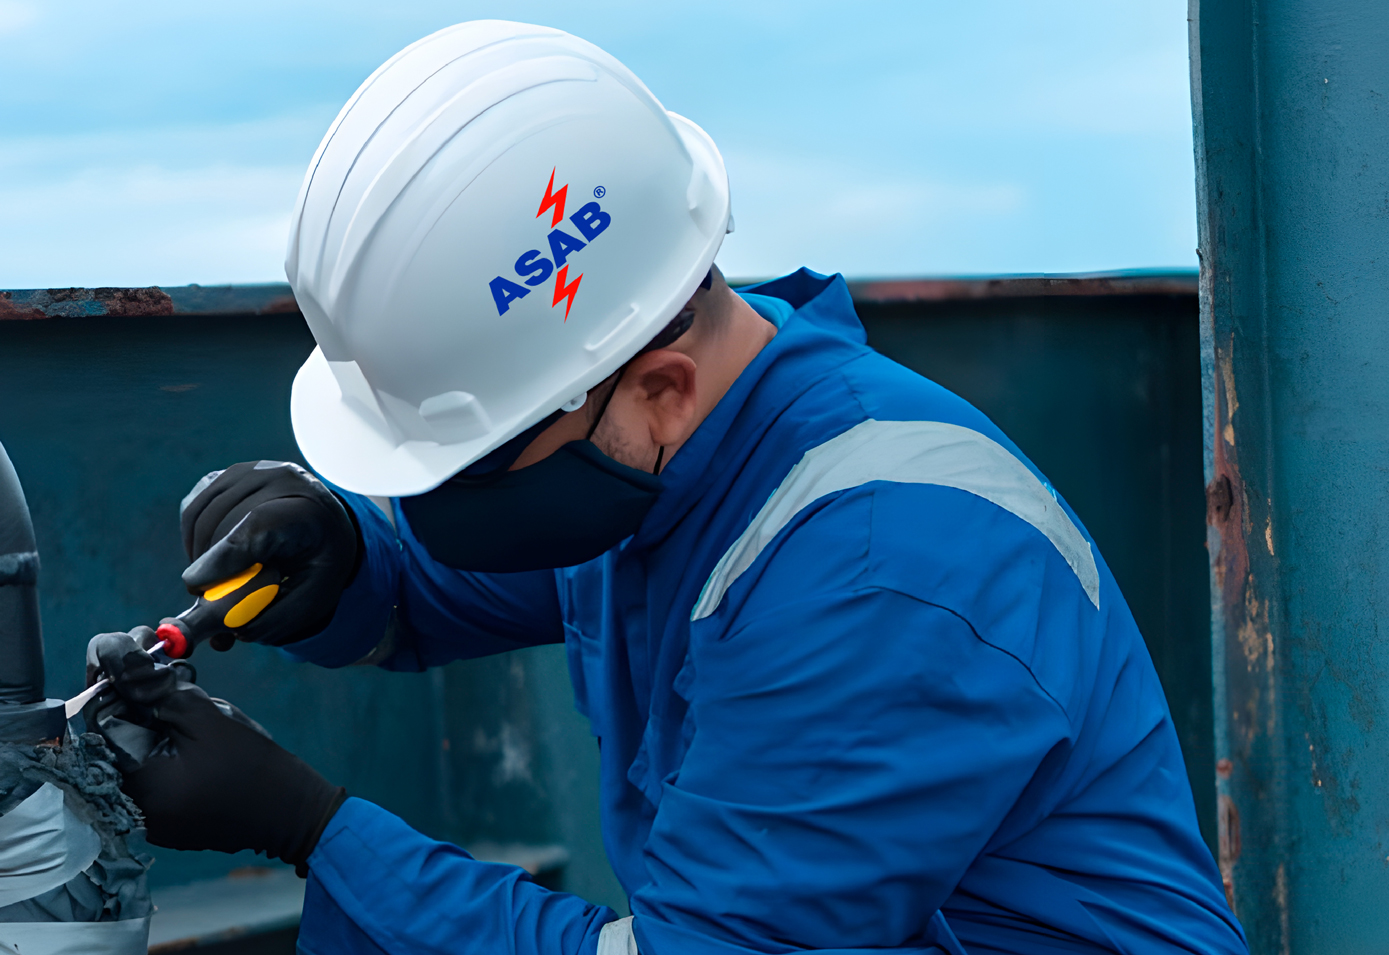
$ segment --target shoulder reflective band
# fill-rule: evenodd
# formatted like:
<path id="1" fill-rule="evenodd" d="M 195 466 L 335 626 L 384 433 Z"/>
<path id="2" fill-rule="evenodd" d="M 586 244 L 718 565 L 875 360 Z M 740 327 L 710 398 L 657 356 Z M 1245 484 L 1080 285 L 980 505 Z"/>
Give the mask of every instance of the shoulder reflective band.
<path id="1" fill-rule="evenodd" d="M 629 916 L 603 925 L 599 937 L 596 955 L 639 955 L 632 927 L 633 917 Z"/>
<path id="2" fill-rule="evenodd" d="M 762 551 L 801 510 L 823 496 L 876 481 L 937 485 L 959 489 L 989 501 L 1029 523 L 1052 543 L 1074 573 L 1093 606 L 1099 608 L 1099 576 L 1090 545 L 1047 487 L 1009 451 L 983 434 L 957 425 L 927 421 L 880 421 L 869 419 L 806 453 L 715 567 L 691 613 L 692 622 L 713 614 L 733 582 L 753 564 Z"/>

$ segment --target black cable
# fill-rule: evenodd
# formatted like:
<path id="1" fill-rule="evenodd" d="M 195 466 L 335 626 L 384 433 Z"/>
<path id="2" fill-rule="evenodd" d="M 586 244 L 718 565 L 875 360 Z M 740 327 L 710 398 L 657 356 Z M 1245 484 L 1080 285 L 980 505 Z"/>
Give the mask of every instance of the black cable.
<path id="1" fill-rule="evenodd" d="M 627 365 L 623 365 L 618 371 L 612 387 L 605 397 L 599 410 L 598 414 L 591 425 L 586 435 L 585 440 L 591 440 L 591 439 L 603 417 L 611 400 L 615 393 L 625 372 Z"/>

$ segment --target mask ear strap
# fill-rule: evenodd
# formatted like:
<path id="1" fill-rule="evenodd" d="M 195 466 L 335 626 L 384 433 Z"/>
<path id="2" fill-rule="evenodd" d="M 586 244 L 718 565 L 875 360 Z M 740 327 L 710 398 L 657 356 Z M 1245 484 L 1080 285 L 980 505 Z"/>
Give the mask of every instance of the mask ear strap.
<path id="1" fill-rule="evenodd" d="M 627 366 L 623 365 L 618 371 L 612 387 L 604 398 L 598 413 L 585 436 L 585 440 L 590 440 L 601 422 L 606 410 L 616 391 L 625 372 Z"/>
<path id="2" fill-rule="evenodd" d="M 655 476 L 659 476 L 665 448 L 664 446 L 660 446 L 658 452 L 658 457 L 651 473 Z"/>

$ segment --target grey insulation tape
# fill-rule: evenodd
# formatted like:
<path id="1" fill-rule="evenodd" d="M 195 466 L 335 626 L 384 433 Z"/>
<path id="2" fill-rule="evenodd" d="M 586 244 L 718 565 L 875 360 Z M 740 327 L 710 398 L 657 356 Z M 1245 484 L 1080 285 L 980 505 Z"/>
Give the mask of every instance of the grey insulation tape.
<path id="1" fill-rule="evenodd" d="M 105 922 L 40 922 L 0 924 L 0 955 L 147 955 L 150 916 L 140 918 Z"/>
<path id="2" fill-rule="evenodd" d="M 138 810 L 120 790 L 121 776 L 113 764 L 114 757 L 100 735 L 88 733 L 66 739 L 62 746 L 0 745 L 0 811 L 7 815 L 49 782 L 65 793 L 64 805 L 83 823 L 96 831 L 102 846 L 96 861 L 64 884 L 40 895 L 0 908 L 0 925 L 55 921 L 70 922 L 141 919 L 152 911 L 144 874 L 151 860 L 142 852 L 132 853 L 126 838 L 141 826 Z M 1 712 L 17 708 L 0 707 Z"/>
<path id="3" fill-rule="evenodd" d="M 94 863 L 101 851 L 101 839 L 92 828 L 79 820 L 67 806 L 63 791 L 52 783 L 46 781 L 40 788 L 0 818 L 0 907 L 21 902 L 63 885 Z"/>
<path id="4" fill-rule="evenodd" d="M 0 586 L 11 585 L 33 585 L 37 583 L 39 567 L 39 556 L 36 551 L 0 553 Z"/>

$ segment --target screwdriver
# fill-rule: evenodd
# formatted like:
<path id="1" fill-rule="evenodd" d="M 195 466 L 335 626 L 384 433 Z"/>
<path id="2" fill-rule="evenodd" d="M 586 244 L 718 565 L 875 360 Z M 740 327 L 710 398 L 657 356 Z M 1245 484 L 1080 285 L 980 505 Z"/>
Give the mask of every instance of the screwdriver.
<path id="1" fill-rule="evenodd" d="M 187 610 L 159 625 L 154 633 L 161 639 L 146 651 L 151 654 L 161 650 L 169 657 L 179 659 L 188 657 L 196 645 L 222 633 L 232 632 L 255 619 L 278 595 L 283 578 L 278 571 L 255 562 L 242 573 L 214 585 L 203 592 Z M 66 718 L 71 719 L 91 699 L 109 685 L 109 679 L 104 678 L 65 703 Z"/>
<path id="2" fill-rule="evenodd" d="M 189 608 L 174 618 L 168 619 L 156 628 L 156 634 L 165 641 L 168 655 L 175 658 L 186 658 L 197 645 L 214 636 L 230 634 L 254 620 L 278 596 L 284 577 L 274 568 L 255 563 L 239 574 L 210 587 Z"/>

